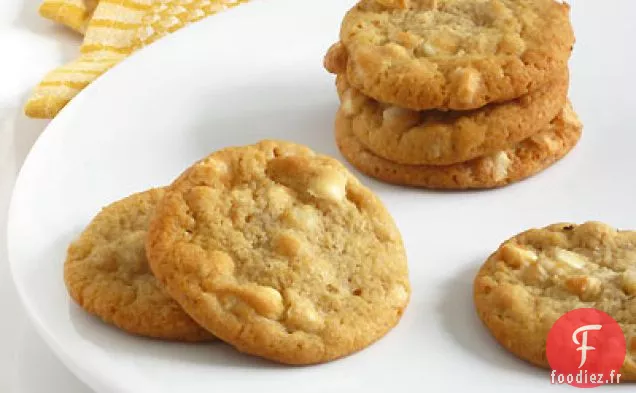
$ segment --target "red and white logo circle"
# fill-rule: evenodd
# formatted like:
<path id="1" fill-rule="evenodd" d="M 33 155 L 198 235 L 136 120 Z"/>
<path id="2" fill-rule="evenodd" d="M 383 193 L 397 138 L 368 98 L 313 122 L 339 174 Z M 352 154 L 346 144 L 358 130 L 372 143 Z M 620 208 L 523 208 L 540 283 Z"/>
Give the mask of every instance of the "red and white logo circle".
<path id="1" fill-rule="evenodd" d="M 546 349 L 547 358 L 552 371 L 551 375 L 552 383 L 557 384 L 568 384 L 572 386 L 583 388 L 591 388 L 603 385 L 620 383 L 620 371 L 626 356 L 626 343 L 624 334 L 619 324 L 607 314 L 599 310 L 586 308 L 574 310 L 565 314 L 555 322 L 548 335 Z"/>

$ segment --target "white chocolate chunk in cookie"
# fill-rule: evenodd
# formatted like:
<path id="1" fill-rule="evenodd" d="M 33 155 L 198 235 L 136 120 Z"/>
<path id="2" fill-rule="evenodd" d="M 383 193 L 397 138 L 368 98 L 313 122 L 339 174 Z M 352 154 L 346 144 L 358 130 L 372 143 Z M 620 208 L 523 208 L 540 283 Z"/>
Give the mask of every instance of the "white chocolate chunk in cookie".
<path id="1" fill-rule="evenodd" d="M 282 218 L 286 224 L 294 228 L 309 232 L 317 230 L 319 226 L 317 212 L 310 206 L 304 205 L 300 206 L 294 207 L 285 212 Z"/>
<path id="2" fill-rule="evenodd" d="M 395 43 L 391 42 L 383 46 L 384 51 L 388 57 L 386 61 L 390 61 L 391 58 L 396 59 L 402 59 L 410 57 L 410 50 L 402 45 Z"/>
<path id="3" fill-rule="evenodd" d="M 294 290 L 287 290 L 285 296 L 289 304 L 286 314 L 286 322 L 291 328 L 313 333 L 319 331 L 324 325 L 324 319 L 316 309 L 312 302 L 308 299 L 299 295 Z"/>
<path id="4" fill-rule="evenodd" d="M 341 173 L 332 169 L 322 170 L 311 179 L 308 186 L 308 193 L 315 197 L 336 202 L 340 202 L 346 197 L 346 190 L 347 178 Z"/>
<path id="5" fill-rule="evenodd" d="M 292 205 L 293 201 L 292 197 L 289 192 L 286 188 L 278 185 L 274 185 L 268 189 L 267 194 L 269 204 L 273 210 L 280 212 L 286 208 Z"/>
<path id="6" fill-rule="evenodd" d="M 482 79 L 480 74 L 477 70 L 468 68 L 459 68 L 454 72 L 453 77 L 457 92 L 458 99 L 466 103 L 472 103 L 482 83 Z"/>
<path id="7" fill-rule="evenodd" d="M 422 43 L 422 38 L 416 34 L 410 32 L 400 31 L 393 35 L 392 34 L 392 39 L 400 44 L 406 48 L 410 49 L 414 49 Z"/>
<path id="8" fill-rule="evenodd" d="M 428 42 L 424 42 L 419 45 L 419 46 L 415 48 L 415 55 L 418 56 L 422 57 L 427 56 L 434 56 L 438 53 L 438 49 L 432 44 Z"/>
<path id="9" fill-rule="evenodd" d="M 507 244 L 502 247 L 500 251 L 500 255 L 504 262 L 510 266 L 517 269 L 525 265 L 527 265 L 538 260 L 538 255 L 534 252 L 516 245 L 511 244 Z"/>
<path id="10" fill-rule="evenodd" d="M 210 167 L 214 169 L 219 175 L 223 175 L 228 173 L 229 169 L 228 164 L 225 162 L 221 160 L 213 158 L 211 158 L 202 163 L 201 164 L 201 165 L 205 165 Z"/>
<path id="11" fill-rule="evenodd" d="M 351 88 L 347 88 L 342 94 L 341 99 L 341 104 L 340 108 L 345 115 L 350 117 L 358 114 L 362 110 L 363 106 L 367 103 L 368 99 L 367 97 L 359 93 L 355 90 Z"/>
<path id="12" fill-rule="evenodd" d="M 353 93 L 351 89 L 347 89 L 343 94 L 343 96 L 341 102 L 341 108 L 344 114 L 348 116 L 350 116 L 355 115 L 357 111 L 356 111 L 354 107 L 353 96 L 352 98 Z"/>
<path id="13" fill-rule="evenodd" d="M 407 127 L 412 126 L 418 123 L 420 119 L 419 112 L 395 106 L 390 106 L 384 110 L 382 114 L 383 120 L 383 126 L 392 127 Z"/>
<path id="14" fill-rule="evenodd" d="M 557 261 L 570 267 L 571 268 L 579 270 L 585 268 L 587 262 L 584 256 L 574 252 L 556 247 L 555 252 L 555 257 Z"/>
<path id="15" fill-rule="evenodd" d="M 541 141 L 548 149 L 550 151 L 557 151 L 558 148 L 560 148 L 560 144 L 558 140 L 555 139 L 553 135 L 548 134 L 544 134 Z"/>
<path id="16" fill-rule="evenodd" d="M 259 314 L 267 318 L 273 319 L 277 319 L 280 317 L 284 310 L 283 300 L 281 294 L 275 288 L 264 286 L 254 286 L 245 291 L 245 298 L 250 306 Z"/>
<path id="17" fill-rule="evenodd" d="M 403 285 L 397 285 L 390 291 L 389 299 L 391 299 L 392 303 L 399 307 L 405 305 L 408 301 L 409 297 L 409 293 Z"/>
<path id="18" fill-rule="evenodd" d="M 508 170 L 510 166 L 511 162 L 510 158 L 506 152 L 501 151 L 495 154 L 493 158 L 493 176 L 495 181 L 500 181 L 506 178 L 508 174 Z"/>
<path id="19" fill-rule="evenodd" d="M 238 285 L 235 279 L 210 285 L 205 289 L 210 293 L 206 293 L 208 302 L 214 295 L 226 309 L 241 313 L 248 312 L 252 310 L 262 316 L 271 319 L 278 319 L 284 311 L 284 306 L 282 296 L 276 289 L 267 286 L 253 285 Z"/>
<path id="20" fill-rule="evenodd" d="M 584 301 L 592 301 L 597 299 L 601 294 L 603 290 L 602 281 L 595 277 L 585 276 L 574 276 L 566 279 L 565 284 L 568 290 L 573 294 L 579 296 L 580 299 Z"/>
<path id="21" fill-rule="evenodd" d="M 538 263 L 533 263 L 527 266 L 526 266 L 522 273 L 522 278 L 523 282 L 529 285 L 542 286 L 542 284 L 546 282 L 549 277 L 549 273 L 542 264 Z"/>

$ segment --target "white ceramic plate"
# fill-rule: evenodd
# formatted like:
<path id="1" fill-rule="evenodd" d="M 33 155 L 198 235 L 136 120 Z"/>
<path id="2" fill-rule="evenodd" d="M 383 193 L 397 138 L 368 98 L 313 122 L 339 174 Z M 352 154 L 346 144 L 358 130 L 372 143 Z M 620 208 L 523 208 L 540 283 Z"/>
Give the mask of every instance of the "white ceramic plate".
<path id="1" fill-rule="evenodd" d="M 380 342 L 350 358 L 315 367 L 281 367 L 237 353 L 222 344 L 192 346 L 163 343 L 128 336 L 88 316 L 69 301 L 61 276 L 66 247 L 102 206 L 134 192 L 168 183 L 191 163 L 214 150 L 231 145 L 249 144 L 264 138 L 281 138 L 306 144 L 320 152 L 340 157 L 333 140 L 332 124 L 337 105 L 333 77 L 321 68 L 324 52 L 337 38 L 340 19 L 353 1 L 257 0 L 209 19 L 162 40 L 115 68 L 73 101 L 41 136 L 27 159 L 16 186 L 9 218 L 9 254 L 14 278 L 25 305 L 41 334 L 61 359 L 85 382 L 100 392 L 235 392 L 252 391 L 300 392 L 469 391 L 473 392 L 509 389 L 537 392 L 551 385 L 548 374 L 514 358 L 498 347 L 475 317 L 471 296 L 473 275 L 485 258 L 505 239 L 525 229 L 562 221 L 602 220 L 622 228 L 635 228 L 636 111 L 634 105 L 636 51 L 631 50 L 636 32 L 632 19 L 636 8 L 634 1 L 577 1 L 572 8 L 578 39 L 572 63 L 572 99 L 586 126 L 580 146 L 563 161 L 541 175 L 511 187 L 495 191 L 467 193 L 441 193 L 387 186 L 363 177 L 387 204 L 402 232 L 407 247 L 414 293 L 412 301 L 400 325 Z"/>

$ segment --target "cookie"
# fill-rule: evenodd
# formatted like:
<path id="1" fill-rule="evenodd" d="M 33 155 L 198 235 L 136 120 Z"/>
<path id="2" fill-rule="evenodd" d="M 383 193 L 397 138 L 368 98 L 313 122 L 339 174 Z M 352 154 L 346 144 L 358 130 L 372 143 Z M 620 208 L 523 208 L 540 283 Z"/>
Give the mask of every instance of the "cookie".
<path id="1" fill-rule="evenodd" d="M 546 356 L 546 344 L 548 333 L 554 323 L 564 314 L 577 308 L 595 308 L 608 314 L 620 324 L 625 335 L 628 352 L 622 370 L 621 380 L 636 380 L 636 232 L 620 231 L 598 222 L 589 222 L 581 225 L 569 224 L 557 224 L 541 229 L 533 229 L 516 236 L 502 244 L 498 250 L 487 260 L 477 275 L 474 284 L 474 300 L 478 315 L 499 343 L 517 356 L 541 367 L 549 368 Z"/>
<path id="2" fill-rule="evenodd" d="M 213 340 L 213 336 L 194 322 L 162 288 L 152 274 L 147 263 L 144 245 L 150 218 L 157 204 L 164 194 L 164 189 L 153 189 L 142 193 L 135 194 L 105 207 L 91 222 L 79 237 L 70 245 L 64 267 L 64 279 L 71 298 L 86 311 L 123 330 L 134 334 L 158 339 L 195 342 Z"/>
<path id="3" fill-rule="evenodd" d="M 364 147 L 353 133 L 350 119 L 340 110 L 337 115 L 335 128 L 336 142 L 342 154 L 352 165 L 365 174 L 387 183 L 433 189 L 459 190 L 464 189 L 487 189 L 501 187 L 525 179 L 542 171 L 566 155 L 577 143 L 581 134 L 582 126 L 569 104 L 556 119 L 543 131 L 521 142 L 515 147 L 485 157 L 477 158 L 467 162 L 445 166 L 405 165 L 392 162 L 375 155 Z"/>
<path id="4" fill-rule="evenodd" d="M 316 154 L 303 146 L 280 141 L 263 141 L 253 145 L 223 149 L 196 164 L 171 185 L 150 226 L 147 247 L 151 268 L 160 281 L 198 323 L 242 352 L 287 364 L 311 364 L 325 362 L 345 356 L 365 348 L 388 333 L 399 321 L 410 299 L 410 288 L 406 256 L 400 233 L 380 200 L 335 159 Z"/>
<path id="5" fill-rule="evenodd" d="M 494 153 L 509 148 L 545 128 L 562 111 L 567 99 L 569 79 L 566 70 L 561 77 L 555 81 L 549 88 L 535 91 L 518 99 L 499 104 L 491 104 L 473 111 L 414 111 L 381 103 L 365 96 L 355 88 L 349 86 L 344 76 L 338 76 L 337 81 L 343 111 L 352 121 L 352 129 L 356 137 L 365 147 L 376 155 L 397 163 L 411 165 L 451 165 Z"/>
<path id="6" fill-rule="evenodd" d="M 365 94 L 380 102 L 415 110 L 443 109 L 456 110 L 477 109 L 487 104 L 507 101 L 521 97 L 546 84 L 567 65 L 574 43 L 574 35 L 569 16 L 570 6 L 554 0 L 422 0 L 401 1 L 388 6 L 375 0 L 362 0 L 345 15 L 340 32 L 341 49 L 346 50 L 346 74 L 350 83 Z"/>

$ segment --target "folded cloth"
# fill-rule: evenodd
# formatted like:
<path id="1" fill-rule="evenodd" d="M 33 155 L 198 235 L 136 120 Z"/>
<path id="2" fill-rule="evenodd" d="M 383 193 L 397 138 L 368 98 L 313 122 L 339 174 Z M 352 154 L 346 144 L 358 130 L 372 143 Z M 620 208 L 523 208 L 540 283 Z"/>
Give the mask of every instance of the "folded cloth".
<path id="1" fill-rule="evenodd" d="M 87 25 L 90 20 L 99 0 L 44 0 L 39 9 L 39 12 L 41 16 L 64 25 L 78 32 L 83 34 L 86 30 Z"/>
<path id="2" fill-rule="evenodd" d="M 48 119 L 54 118 L 64 106 L 82 90 L 109 69 L 140 48 L 150 44 L 158 39 L 183 27 L 211 15 L 246 2 L 249 0 L 99 0 L 86 26 L 84 41 L 81 46 L 79 58 L 47 74 L 34 91 L 25 106 L 25 114 L 30 117 Z"/>

